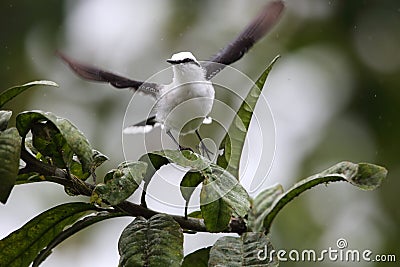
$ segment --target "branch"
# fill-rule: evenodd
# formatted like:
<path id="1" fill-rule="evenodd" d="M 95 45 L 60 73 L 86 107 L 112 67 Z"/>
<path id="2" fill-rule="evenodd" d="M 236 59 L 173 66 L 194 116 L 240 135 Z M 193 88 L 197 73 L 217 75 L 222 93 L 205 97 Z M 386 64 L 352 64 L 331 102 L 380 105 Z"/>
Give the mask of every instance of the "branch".
<path id="1" fill-rule="evenodd" d="M 37 159 L 31 154 L 22 146 L 21 153 L 21 159 L 26 163 L 26 167 L 20 170 L 19 173 L 37 172 L 46 176 L 57 176 L 57 177 L 66 179 L 68 177 L 66 172 L 63 170 L 54 166 L 47 164 L 42 162 Z"/>
<path id="2" fill-rule="evenodd" d="M 77 195 L 82 195 L 90 197 L 95 187 L 94 185 L 73 177 L 69 178 L 68 174 L 64 170 L 48 164 L 44 163 L 37 159 L 25 149 L 21 149 L 21 159 L 26 163 L 26 167 L 20 170 L 20 173 L 35 172 L 42 174 L 46 177 L 46 181 L 56 183 L 64 186 Z M 162 213 L 128 201 L 124 201 L 118 205 L 112 206 L 116 209 L 124 212 L 128 215 L 135 217 L 141 216 L 147 219 L 157 214 Z M 197 232 L 208 232 L 203 219 L 191 218 L 186 218 L 183 216 L 171 215 L 174 219 L 180 225 L 182 229 Z M 246 231 L 246 224 L 242 221 L 232 220 L 227 230 L 222 232 L 229 233 L 236 233 L 240 234 Z"/>

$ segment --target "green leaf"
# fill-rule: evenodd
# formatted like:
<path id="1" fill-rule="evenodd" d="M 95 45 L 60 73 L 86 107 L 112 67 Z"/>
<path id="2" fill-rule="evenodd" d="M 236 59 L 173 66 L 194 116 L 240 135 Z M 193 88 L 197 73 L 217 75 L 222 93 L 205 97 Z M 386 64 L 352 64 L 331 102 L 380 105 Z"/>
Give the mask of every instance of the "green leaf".
<path id="1" fill-rule="evenodd" d="M 120 256 L 121 256 L 119 266 L 123 267 L 128 266 L 147 266 L 149 267 L 168 266 L 172 267 L 181 265 L 183 258 L 183 235 L 182 230 L 177 222 L 175 222 L 171 216 L 164 214 L 158 214 L 147 220 L 142 217 L 138 217 L 123 230 L 118 243 L 118 248 Z"/>
<path id="2" fill-rule="evenodd" d="M 376 165 L 368 163 L 359 163 L 354 166 L 357 170 L 355 175 L 348 178 L 348 180 L 351 184 L 360 188 L 364 190 L 373 190 L 380 186 L 383 181 L 387 175 L 387 170 L 383 167 Z M 351 163 L 346 163 L 349 164 Z"/>
<path id="3" fill-rule="evenodd" d="M 187 172 L 184 176 L 180 184 L 180 190 L 182 195 L 185 200 L 185 215 L 186 217 L 187 213 L 188 206 L 191 196 L 196 188 L 204 179 L 204 177 L 198 172 Z"/>
<path id="4" fill-rule="evenodd" d="M 210 165 L 210 161 L 198 154 L 188 150 L 182 150 L 184 151 L 176 150 L 165 150 L 161 151 L 155 151 L 150 154 L 157 155 L 158 155 L 168 160 L 168 163 L 175 163 L 183 167 L 191 168 L 189 169 L 192 171 L 198 171 L 206 169 Z"/>
<path id="5" fill-rule="evenodd" d="M 263 229 L 263 223 L 266 216 L 267 216 L 271 206 L 274 202 L 283 192 L 283 187 L 279 184 L 270 187 L 258 194 L 254 200 L 252 200 L 251 210 L 250 210 L 248 218 L 248 228 L 253 232 L 262 232 L 266 229 Z"/>
<path id="6" fill-rule="evenodd" d="M 169 160 L 166 158 L 157 154 L 150 153 L 143 155 L 139 160 L 139 161 L 147 163 L 147 170 L 145 174 L 143 179 L 144 183 L 143 188 L 141 199 L 141 205 L 145 207 L 146 207 L 145 197 L 146 197 L 147 188 L 152 178 L 156 172 L 158 170 L 164 165 L 168 164 Z"/>
<path id="7" fill-rule="evenodd" d="M 80 231 L 96 223 L 112 218 L 127 216 L 127 214 L 123 212 L 116 212 L 112 213 L 106 212 L 100 212 L 96 214 L 84 217 L 60 233 L 47 245 L 45 249 L 42 250 L 33 262 L 32 267 L 38 266 L 50 255 L 52 250 L 59 244 L 68 238 Z"/>
<path id="8" fill-rule="evenodd" d="M 112 171 L 112 179 L 110 174 L 107 174 L 104 180 L 105 184 L 98 184 L 95 188 L 92 194 L 91 201 L 99 203 L 103 201 L 112 205 L 116 205 L 120 203 L 126 199 L 133 194 L 138 187 L 142 181 L 147 168 L 147 163 L 143 162 L 136 162 L 128 161 L 120 164 L 117 169 Z"/>
<path id="9" fill-rule="evenodd" d="M 201 212 L 201 210 L 198 210 L 194 211 L 188 214 L 188 217 L 194 218 L 203 219 Z"/>
<path id="10" fill-rule="evenodd" d="M 213 232 L 219 232 L 224 230 L 228 227 L 231 217 L 232 211 L 229 207 L 217 193 L 213 188 L 207 186 L 207 181 L 204 187 L 203 185 L 200 195 L 200 205 L 202 217 L 204 218 L 204 222 L 208 231 Z"/>
<path id="11" fill-rule="evenodd" d="M 182 264 L 182 267 L 208 267 L 209 254 L 211 247 L 206 247 L 193 252 L 185 256 L 184 260 Z"/>
<path id="12" fill-rule="evenodd" d="M 77 177 L 82 180 L 86 180 L 90 175 L 91 174 L 92 175 L 95 182 L 96 182 L 96 177 L 95 170 L 107 160 L 108 160 L 108 157 L 107 157 L 98 151 L 93 149 L 92 152 L 92 157 L 93 159 L 90 166 L 90 170 L 89 172 L 85 172 L 82 168 L 82 164 L 76 160 L 72 160 L 71 164 L 70 165 L 70 172 Z"/>
<path id="13" fill-rule="evenodd" d="M 32 131 L 32 143 L 39 153 L 51 162 L 51 163 L 59 168 L 71 168 L 71 164 L 73 160 L 73 152 L 62 135 L 56 127 L 52 122 L 46 121 L 48 122 L 36 122 L 32 124 L 31 133 Z"/>
<path id="14" fill-rule="evenodd" d="M 247 192 L 231 174 L 222 168 L 214 164 L 211 164 L 210 171 L 204 171 L 205 180 L 204 180 L 200 195 L 200 206 L 207 229 L 212 232 L 218 232 L 226 229 L 229 223 L 233 210 L 239 217 L 244 217 L 250 209 L 250 199 Z"/>
<path id="15" fill-rule="evenodd" d="M 330 182 L 346 181 L 359 188 L 365 190 L 373 190 L 380 186 L 387 175 L 387 170 L 383 167 L 367 163 L 361 163 L 357 164 L 349 162 L 341 162 L 322 172 L 305 179 L 297 183 L 285 193 L 280 195 L 266 213 L 268 213 L 264 220 L 264 227 L 267 233 L 268 232 L 274 219 L 282 208 L 296 197 L 305 191 L 319 184 L 326 184 Z"/>
<path id="16" fill-rule="evenodd" d="M 105 161 L 109 160 L 107 156 L 98 151 L 93 149 L 92 152 L 92 156 L 93 160 L 91 166 L 92 171 L 93 173 L 95 169 L 102 165 Z"/>
<path id="17" fill-rule="evenodd" d="M 62 232 L 65 227 L 72 224 L 80 218 L 86 215 L 88 211 L 97 209 L 94 206 L 86 203 L 76 202 L 59 205 L 42 213 L 31 220 L 23 226 L 0 241 L 0 249 L 1 253 L 0 262 L 0 266 L 5 266 L 9 267 L 18 266 L 29 266 L 41 250 L 47 246 L 58 234 Z"/>
<path id="18" fill-rule="evenodd" d="M 17 179 L 19 164 L 21 145 L 22 140 L 18 133 L 17 128 L 10 128 L 0 133 L 0 202 L 5 204 Z"/>
<path id="19" fill-rule="evenodd" d="M 41 80 L 43 81 L 35 81 L 27 83 L 23 85 L 12 87 L 6 90 L 0 94 L 0 107 L 1 109 L 4 105 L 4 104 L 8 102 L 15 97 L 26 90 L 34 86 L 38 85 L 53 86 L 58 87 L 58 84 L 55 83 L 51 81 Z"/>
<path id="20" fill-rule="evenodd" d="M 77 156 L 81 163 L 84 172 L 89 172 L 92 161 L 92 149 L 88 141 L 81 131 L 75 127 L 72 123 L 67 120 L 63 118 L 58 117 L 53 114 L 49 112 L 37 111 L 27 111 L 19 114 L 16 119 L 16 125 L 19 132 L 22 137 L 25 137 L 28 132 L 34 127 L 34 125 L 40 122 L 51 122 L 58 130 L 68 145 Z"/>
<path id="21" fill-rule="evenodd" d="M 183 178 L 180 184 L 180 190 L 183 197 L 186 201 L 187 202 L 189 202 L 191 196 L 196 188 L 204 179 L 204 177 L 198 172 L 187 172 Z"/>
<path id="22" fill-rule="evenodd" d="M 273 66 L 279 58 L 281 56 L 276 56 L 258 79 L 255 84 L 251 89 L 237 112 L 235 117 L 229 128 L 227 133 L 221 143 L 220 148 L 223 152 L 217 159 L 217 164 L 226 169 L 239 180 L 239 172 L 240 160 L 245 141 L 245 140 L 252 116 L 254 110 L 259 97 L 269 74 Z"/>
<path id="23" fill-rule="evenodd" d="M 204 182 L 202 187 L 210 187 L 210 190 L 214 191 L 218 197 L 223 199 L 223 200 L 235 213 L 241 217 L 244 217 L 250 209 L 250 198 L 247 192 L 237 180 L 234 176 L 222 168 L 215 164 L 211 164 L 211 173 L 205 173 L 207 184 Z"/>
<path id="24" fill-rule="evenodd" d="M 12 115 L 12 111 L 4 110 L 0 110 L 0 131 L 3 131 L 7 128 L 8 124 L 9 121 Z"/>
<path id="25" fill-rule="evenodd" d="M 226 236 L 218 239 L 211 249 L 209 255 L 209 259 L 208 266 L 228 266 L 232 267 L 251 266 L 265 266 L 270 267 L 279 265 L 277 258 L 274 254 L 271 259 L 270 253 L 273 249 L 272 245 L 268 237 L 262 233 L 246 232 L 240 237 Z"/>

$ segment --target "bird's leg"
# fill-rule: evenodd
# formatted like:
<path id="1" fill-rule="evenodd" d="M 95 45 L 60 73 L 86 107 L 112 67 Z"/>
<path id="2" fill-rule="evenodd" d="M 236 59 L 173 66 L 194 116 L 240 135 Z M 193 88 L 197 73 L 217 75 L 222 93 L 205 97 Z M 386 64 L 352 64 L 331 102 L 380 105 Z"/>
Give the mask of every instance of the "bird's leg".
<path id="1" fill-rule="evenodd" d="M 210 153 L 212 156 L 214 153 L 209 150 L 204 143 L 198 131 L 199 130 L 195 130 L 195 132 L 200 142 L 200 149 L 203 155 L 205 154 L 210 161 L 211 159 Z"/>
<path id="2" fill-rule="evenodd" d="M 167 130 L 166 132 L 168 136 L 172 139 L 174 143 L 178 146 L 179 150 L 189 150 L 193 152 L 193 150 L 192 149 L 188 147 L 184 147 L 180 145 L 176 139 L 175 139 L 170 130 Z"/>

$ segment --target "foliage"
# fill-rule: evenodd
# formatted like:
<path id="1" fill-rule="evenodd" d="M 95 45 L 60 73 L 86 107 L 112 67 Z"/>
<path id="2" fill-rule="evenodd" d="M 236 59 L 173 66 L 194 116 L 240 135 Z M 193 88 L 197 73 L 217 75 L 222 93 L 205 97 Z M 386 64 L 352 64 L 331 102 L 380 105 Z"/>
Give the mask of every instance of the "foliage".
<path id="1" fill-rule="evenodd" d="M 239 182 L 239 165 L 243 146 L 256 102 L 277 57 L 265 70 L 248 94 L 237 113 L 221 145 L 223 152 L 219 157 L 216 164 L 198 154 L 188 150 L 180 151 L 171 150 L 155 151 L 145 154 L 136 162 L 124 162 L 106 174 L 102 183 L 95 185 L 85 182 L 89 176 L 96 178 L 95 170 L 108 158 L 92 148 L 85 136 L 72 123 L 49 112 L 29 111 L 16 115 L 16 127 L 7 128 L 12 111 L 0 110 L 0 201 L 5 204 L 14 185 L 47 181 L 63 185 L 67 194 L 91 197 L 87 203 L 77 202 L 66 203 L 43 212 L 0 241 L 0 266 L 38 266 L 51 252 L 62 241 L 91 225 L 114 217 L 127 216 L 136 217 L 122 232 L 118 245 L 121 266 L 275 266 L 279 265 L 277 257 L 259 259 L 256 252 L 266 247 L 272 250 L 269 232 L 272 222 L 281 209 L 298 195 L 319 184 L 327 184 L 331 182 L 344 181 L 364 190 L 377 189 L 388 172 L 382 167 L 366 163 L 341 162 L 328 169 L 301 181 L 285 192 L 280 184 L 266 189 L 253 199 Z M 168 215 L 148 209 L 146 205 L 146 192 L 153 176 L 163 165 L 176 164 L 185 168 L 186 172 L 180 183 L 181 193 L 186 202 L 184 216 Z M 212 232 L 235 233 L 239 236 L 222 236 L 212 247 L 203 248 L 183 257 L 183 232 Z M 25 90 L 36 85 L 56 85 L 51 82 L 39 81 L 11 88 L 0 95 L 0 107 Z M 195 188 L 200 186 L 200 211 L 187 215 L 187 207 Z M 143 192 L 140 205 L 125 200 L 138 189 L 143 184 Z M 21 167 L 20 160 L 24 162 Z"/>

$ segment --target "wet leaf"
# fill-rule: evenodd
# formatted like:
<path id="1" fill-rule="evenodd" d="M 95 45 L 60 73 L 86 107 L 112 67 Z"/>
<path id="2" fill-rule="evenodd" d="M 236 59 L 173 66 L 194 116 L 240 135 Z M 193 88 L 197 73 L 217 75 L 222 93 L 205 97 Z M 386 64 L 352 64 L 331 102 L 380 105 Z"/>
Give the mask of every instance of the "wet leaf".
<path id="1" fill-rule="evenodd" d="M 80 218 L 86 215 L 89 210 L 96 210 L 94 206 L 86 203 L 76 202 L 59 205 L 46 211 L 45 211 L 28 222 L 23 226 L 0 241 L 0 249 L 1 253 L 0 262 L 0 266 L 6 266 L 10 267 L 17 266 L 29 266 L 41 250 L 47 246 L 58 234 L 62 232 L 65 227 L 72 224 Z"/>
<path id="2" fill-rule="evenodd" d="M 286 192 L 282 194 L 276 199 L 271 207 L 267 212 L 268 213 L 264 220 L 264 227 L 267 233 L 268 232 L 274 219 L 282 208 L 296 197 L 307 190 L 308 190 L 317 185 L 322 184 L 327 184 L 331 182 L 346 181 L 359 188 L 365 190 L 373 190 L 380 186 L 387 174 L 387 170 L 383 167 L 377 165 L 366 163 L 361 163 L 357 164 L 345 161 L 337 164 L 328 169 L 301 181 L 296 184 Z"/>
<path id="3" fill-rule="evenodd" d="M 32 267 L 36 267 L 40 265 L 51 253 L 54 248 L 62 242 L 73 235 L 86 228 L 96 223 L 109 219 L 123 216 L 127 216 L 126 213 L 121 212 L 117 213 L 99 212 L 93 215 L 87 216 L 79 220 L 69 227 L 64 230 L 55 237 L 39 254 L 35 259 L 33 263 Z"/>
<path id="4" fill-rule="evenodd" d="M 172 267 L 181 265 L 183 258 L 183 235 L 182 230 L 177 222 L 175 222 L 171 216 L 164 214 L 159 214 L 152 217 L 148 220 L 142 217 L 138 217 L 123 230 L 118 243 L 118 248 L 120 256 L 120 261 L 119 266 L 123 267 L 128 266 L 147 266 L 149 267 L 168 266 Z"/>
<path id="5" fill-rule="evenodd" d="M 226 236 L 219 239 L 216 242 L 210 250 L 208 266 L 229 266 L 233 267 L 252 266 L 263 266 L 270 267 L 279 265 L 277 258 L 276 256 L 270 257 L 270 253 L 273 249 L 272 245 L 268 237 L 262 233 L 246 232 L 240 237 Z"/>
<path id="6" fill-rule="evenodd" d="M 270 187 L 258 194 L 254 200 L 252 200 L 252 205 L 248 218 L 248 228 L 253 232 L 262 232 L 266 230 L 263 227 L 264 220 L 267 215 L 271 209 L 272 205 L 279 196 L 284 193 L 283 187 L 279 184 Z"/>
<path id="7" fill-rule="evenodd" d="M 219 148 L 223 153 L 217 157 L 217 164 L 226 169 L 239 180 L 239 169 L 241 156 L 250 122 L 257 102 L 269 74 L 273 66 L 279 58 L 281 56 L 276 56 L 257 80 L 242 103 L 233 120 Z"/>
<path id="8" fill-rule="evenodd" d="M 34 86 L 42 85 L 47 86 L 52 86 L 57 87 L 59 86 L 55 83 L 51 81 L 41 80 L 43 81 L 35 81 L 27 83 L 23 85 L 11 87 L 0 94 L 0 108 L 1 108 L 8 102 L 12 99 L 26 90 Z"/>
<path id="9" fill-rule="evenodd" d="M 0 133 L 0 202 L 5 204 L 10 194 L 12 189 L 16 182 L 19 167 L 21 144 L 22 140 L 18 133 L 17 128 L 10 128 Z"/>
<path id="10" fill-rule="evenodd" d="M 97 185 L 94 190 L 92 194 L 91 201 L 99 203 L 101 202 L 105 202 L 111 205 L 116 205 L 120 203 L 126 199 L 134 193 L 142 181 L 147 168 L 147 164 L 143 162 L 124 162 L 119 165 L 117 169 L 112 171 L 107 174 L 104 180 L 105 184 L 103 183 Z"/>
<path id="11" fill-rule="evenodd" d="M 12 115 L 12 111 L 4 110 L 0 110 L 0 131 L 3 131 L 7 128 L 8 124 L 9 121 Z"/>
<path id="12" fill-rule="evenodd" d="M 16 126 L 21 136 L 25 137 L 28 132 L 33 128 L 40 123 L 52 123 L 59 132 L 66 143 L 77 157 L 82 165 L 83 172 L 89 172 L 92 162 L 92 149 L 88 141 L 81 131 L 75 127 L 72 123 L 67 120 L 63 118 L 58 117 L 53 114 L 49 112 L 37 111 L 28 111 L 19 114 L 16 119 Z M 55 140 L 54 142 L 63 142 L 58 139 L 59 141 Z M 69 162 L 65 162 L 66 164 Z"/>

